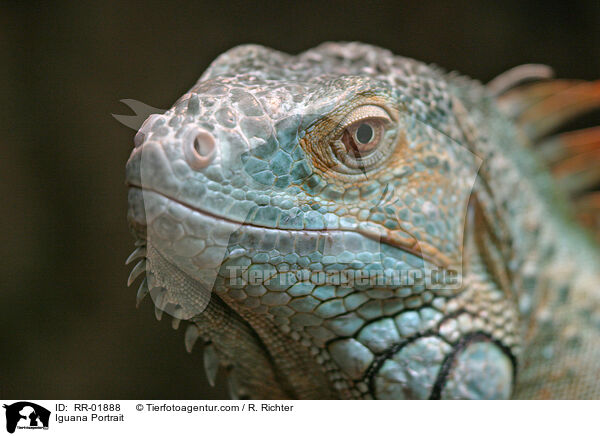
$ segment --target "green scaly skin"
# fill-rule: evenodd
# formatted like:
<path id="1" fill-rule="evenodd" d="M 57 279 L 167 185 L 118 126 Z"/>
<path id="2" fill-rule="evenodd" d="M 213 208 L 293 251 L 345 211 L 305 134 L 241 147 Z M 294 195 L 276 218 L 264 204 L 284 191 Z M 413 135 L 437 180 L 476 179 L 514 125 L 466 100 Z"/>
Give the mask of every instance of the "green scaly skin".
<path id="1" fill-rule="evenodd" d="M 137 300 L 151 292 L 159 318 L 165 310 L 177 328 L 180 319 L 189 320 L 185 343 L 189 351 L 199 337 L 205 342 L 205 367 L 211 383 L 220 367 L 225 369 L 233 398 L 374 398 L 383 399 L 600 397 L 596 375 L 600 369 L 598 249 L 571 223 L 563 200 L 513 124 L 498 110 L 494 97 L 479 83 L 361 43 L 327 43 L 294 57 L 255 45 L 236 47 L 216 59 L 194 87 L 163 115 L 152 115 L 139 131 L 127 168 L 130 225 L 138 241 L 133 258 L 144 257 L 130 279 L 146 272 Z M 386 118 L 376 150 L 359 156 L 347 152 L 341 143 L 345 129 L 364 112 Z M 342 281 L 365 273 L 387 278 L 410 271 L 414 280 Z M 426 279 L 434 270 L 440 274 L 434 284 Z"/>

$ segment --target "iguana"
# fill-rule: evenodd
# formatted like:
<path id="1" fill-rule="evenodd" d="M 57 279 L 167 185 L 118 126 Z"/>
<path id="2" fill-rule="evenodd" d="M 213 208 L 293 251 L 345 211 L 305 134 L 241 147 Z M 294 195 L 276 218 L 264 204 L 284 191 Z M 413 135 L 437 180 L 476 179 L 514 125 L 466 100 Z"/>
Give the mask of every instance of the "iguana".
<path id="1" fill-rule="evenodd" d="M 194 86 L 165 113 L 150 115 L 134 138 L 135 147 L 127 164 L 128 218 L 137 246 L 127 263 L 140 259 L 129 277 L 129 284 L 145 273 L 137 295 L 138 303 L 150 292 L 159 320 L 165 311 L 172 316 L 174 329 L 186 319 L 185 344 L 188 352 L 201 337 L 207 378 L 213 385 L 219 368 L 225 371 L 232 398 L 303 399 L 427 399 L 600 398 L 600 256 L 593 234 L 575 222 L 579 210 L 590 224 L 600 216 L 600 197 L 593 190 L 600 180 L 600 128 L 548 137 L 567 120 L 600 105 L 600 82 L 550 80 L 547 67 L 531 65 L 514 68 L 485 86 L 474 80 L 361 43 L 326 43 L 293 57 L 258 45 L 237 46 L 218 57 Z"/>

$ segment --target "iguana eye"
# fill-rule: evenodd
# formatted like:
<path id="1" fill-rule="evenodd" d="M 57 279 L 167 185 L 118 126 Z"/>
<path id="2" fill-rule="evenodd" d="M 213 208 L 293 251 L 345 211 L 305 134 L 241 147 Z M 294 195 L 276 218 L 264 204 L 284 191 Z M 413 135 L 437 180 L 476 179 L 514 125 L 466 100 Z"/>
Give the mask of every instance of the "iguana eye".
<path id="1" fill-rule="evenodd" d="M 335 155 L 342 164 L 349 169 L 363 171 L 372 167 L 382 160 L 388 153 L 391 144 L 390 137 L 392 121 L 386 110 L 379 106 L 373 105 L 364 105 L 355 109 L 344 117 L 337 130 L 337 137 L 331 145 Z"/>
<path id="2" fill-rule="evenodd" d="M 355 123 L 345 129 L 342 137 L 342 141 L 345 146 L 348 153 L 352 153 L 357 159 L 368 154 L 375 149 L 381 140 L 383 135 L 384 127 L 383 122 L 379 119 L 367 119 Z"/>

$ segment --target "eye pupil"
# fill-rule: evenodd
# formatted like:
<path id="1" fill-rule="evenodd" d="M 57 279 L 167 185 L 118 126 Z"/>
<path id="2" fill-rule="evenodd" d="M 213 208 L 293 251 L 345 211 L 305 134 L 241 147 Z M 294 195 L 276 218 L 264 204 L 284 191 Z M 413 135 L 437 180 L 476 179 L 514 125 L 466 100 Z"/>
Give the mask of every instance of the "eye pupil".
<path id="1" fill-rule="evenodd" d="M 362 123 L 358 128 L 356 131 L 356 138 L 359 143 L 364 144 L 368 144 L 373 138 L 374 133 L 373 129 L 370 125 L 366 123 Z"/>

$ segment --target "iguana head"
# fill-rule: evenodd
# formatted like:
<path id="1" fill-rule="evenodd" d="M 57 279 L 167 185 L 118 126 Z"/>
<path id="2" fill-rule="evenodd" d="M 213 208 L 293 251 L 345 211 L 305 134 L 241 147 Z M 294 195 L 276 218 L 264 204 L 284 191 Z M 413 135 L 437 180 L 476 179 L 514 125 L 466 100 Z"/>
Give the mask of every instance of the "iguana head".
<path id="1" fill-rule="evenodd" d="M 294 57 L 258 46 L 240 46 L 217 58 L 192 89 L 163 114 L 150 117 L 136 135 L 135 147 L 127 167 L 130 207 L 129 222 L 146 250 L 149 288 L 156 289 L 155 304 L 179 318 L 195 320 L 208 301 L 193 292 L 211 292 L 250 324 L 273 325 L 284 339 L 297 344 L 326 371 L 333 391 L 347 397 L 404 398 L 506 398 L 513 382 L 516 312 L 510 299 L 487 270 L 470 229 L 478 225 L 477 208 L 471 198 L 480 162 L 469 143 L 475 140 L 463 108 L 443 73 L 436 69 L 371 46 L 352 44 L 326 44 Z M 175 269 L 199 285 L 195 291 L 181 290 L 170 272 Z M 265 329 L 257 332 L 269 353 L 271 340 Z"/>

